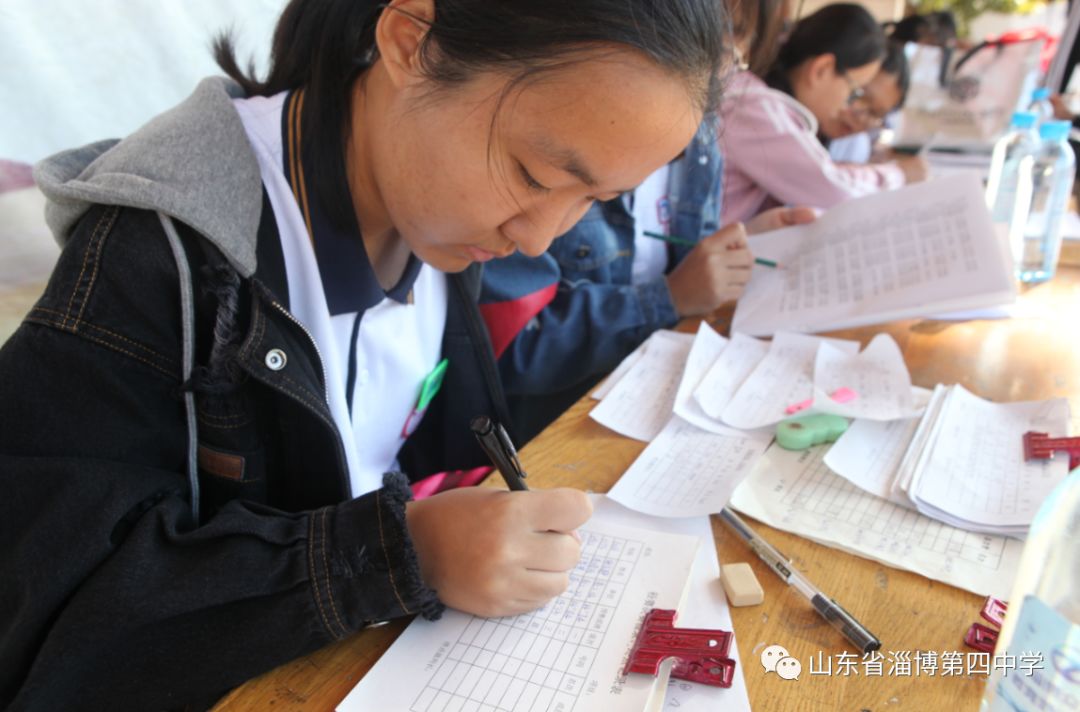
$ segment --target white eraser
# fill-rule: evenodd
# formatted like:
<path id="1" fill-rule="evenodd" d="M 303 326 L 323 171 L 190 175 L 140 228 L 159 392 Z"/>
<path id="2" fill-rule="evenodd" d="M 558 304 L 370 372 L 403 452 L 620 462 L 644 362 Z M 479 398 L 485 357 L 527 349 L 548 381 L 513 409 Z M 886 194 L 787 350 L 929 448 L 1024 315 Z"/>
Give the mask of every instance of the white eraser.
<path id="1" fill-rule="evenodd" d="M 764 592 L 753 571 L 748 563 L 740 562 L 721 566 L 720 579 L 730 604 L 736 607 L 758 605 L 764 601 Z"/>

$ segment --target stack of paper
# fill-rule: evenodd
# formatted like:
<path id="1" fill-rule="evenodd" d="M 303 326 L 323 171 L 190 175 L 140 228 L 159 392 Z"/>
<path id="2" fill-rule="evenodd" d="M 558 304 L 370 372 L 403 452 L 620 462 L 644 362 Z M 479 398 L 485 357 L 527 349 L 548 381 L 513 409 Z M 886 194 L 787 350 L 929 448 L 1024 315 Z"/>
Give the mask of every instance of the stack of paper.
<path id="1" fill-rule="evenodd" d="M 603 401 L 589 414 L 594 420 L 623 435 L 651 443 L 675 415 L 703 430 L 727 436 L 768 428 L 789 417 L 788 406 L 807 402 L 804 414 L 819 412 L 879 420 L 913 417 L 922 412 L 899 348 L 891 336 L 879 333 L 861 353 L 857 342 L 781 331 L 769 343 L 736 332 L 729 341 L 702 322 L 696 335 L 659 331 L 632 353 L 592 395 Z M 829 396 L 843 387 L 856 392 L 856 400 L 837 404 Z"/>
<path id="2" fill-rule="evenodd" d="M 822 460 L 829 448 L 822 446 L 803 451 L 788 451 L 774 446 L 768 450 L 751 475 L 736 490 L 731 501 L 732 507 L 767 524 L 891 566 L 908 570 L 983 595 L 1008 599 L 1024 543 L 1013 538 L 969 532 L 932 519 L 908 507 L 900 506 L 863 491 L 830 470 Z"/>
<path id="3" fill-rule="evenodd" d="M 976 397 L 961 386 L 937 386 L 922 418 L 880 423 L 857 420 L 825 456 L 825 463 L 834 471 L 866 491 L 968 531 L 1024 536 L 1042 500 L 1068 474 L 1065 457 L 1047 461 L 1024 462 L 1022 436 L 1027 431 L 1066 433 L 1070 417 L 1067 399 L 997 404 Z"/>
<path id="4" fill-rule="evenodd" d="M 879 334 L 861 354 L 857 342 L 780 332 L 769 344 L 737 333 L 729 341 L 703 323 L 690 344 L 688 336 L 657 332 L 601 387 L 608 392 L 590 416 L 616 432 L 651 443 L 609 493 L 613 499 L 637 511 L 665 517 L 688 517 L 718 512 L 725 506 L 735 488 L 751 471 L 772 440 L 772 426 L 788 417 L 787 406 L 809 402 L 805 413 L 822 412 L 881 419 L 911 416 L 920 412 L 900 350 L 890 336 Z M 836 404 L 828 395 L 845 386 L 859 393 L 854 402 Z"/>

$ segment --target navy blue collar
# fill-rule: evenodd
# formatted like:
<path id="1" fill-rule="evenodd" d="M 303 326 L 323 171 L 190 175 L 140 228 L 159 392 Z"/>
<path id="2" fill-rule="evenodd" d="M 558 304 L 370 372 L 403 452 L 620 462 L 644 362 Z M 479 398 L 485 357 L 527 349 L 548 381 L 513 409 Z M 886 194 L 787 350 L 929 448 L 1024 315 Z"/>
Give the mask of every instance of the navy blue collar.
<path id="1" fill-rule="evenodd" d="M 324 209 L 325 196 L 308 193 L 315 186 L 309 152 L 303 150 L 303 134 L 301 130 L 304 96 L 303 90 L 291 91 L 286 98 L 282 113 L 283 169 L 304 218 L 313 247 L 330 315 L 364 312 L 386 298 L 402 303 L 411 303 L 412 290 L 422 263 L 411 253 L 404 272 L 397 285 L 385 291 L 379 284 L 365 248 L 352 206 L 345 211 L 351 218 L 344 228 L 334 225 Z"/>

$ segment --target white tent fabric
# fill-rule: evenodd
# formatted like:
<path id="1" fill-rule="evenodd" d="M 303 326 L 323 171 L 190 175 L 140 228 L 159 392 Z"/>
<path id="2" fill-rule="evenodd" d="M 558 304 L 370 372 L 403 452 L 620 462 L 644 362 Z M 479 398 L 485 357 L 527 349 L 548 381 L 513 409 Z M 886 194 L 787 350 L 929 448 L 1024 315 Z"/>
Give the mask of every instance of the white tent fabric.
<path id="1" fill-rule="evenodd" d="M 220 73 L 210 55 L 210 40 L 220 31 L 232 27 L 243 65 L 252 56 L 261 70 L 265 67 L 275 22 L 286 0 L 22 0 L 4 0 L 0 5 L 0 158 L 30 163 L 65 148 L 128 134 L 155 115 L 184 99 L 203 76 Z"/>

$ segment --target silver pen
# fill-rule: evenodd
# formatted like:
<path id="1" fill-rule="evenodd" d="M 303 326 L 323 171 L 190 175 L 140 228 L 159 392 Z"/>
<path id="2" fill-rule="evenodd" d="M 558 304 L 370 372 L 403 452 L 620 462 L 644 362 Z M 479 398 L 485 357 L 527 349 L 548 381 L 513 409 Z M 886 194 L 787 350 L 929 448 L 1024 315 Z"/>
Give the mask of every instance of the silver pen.
<path id="1" fill-rule="evenodd" d="M 880 649 L 881 645 L 880 640 L 871 633 L 839 604 L 827 596 L 803 575 L 791 567 L 790 560 L 763 539 L 747 525 L 745 521 L 729 508 L 725 506 L 720 513 L 720 518 L 745 541 L 759 558 L 783 580 L 807 598 L 819 614 L 831 625 L 839 631 L 864 654 Z"/>

